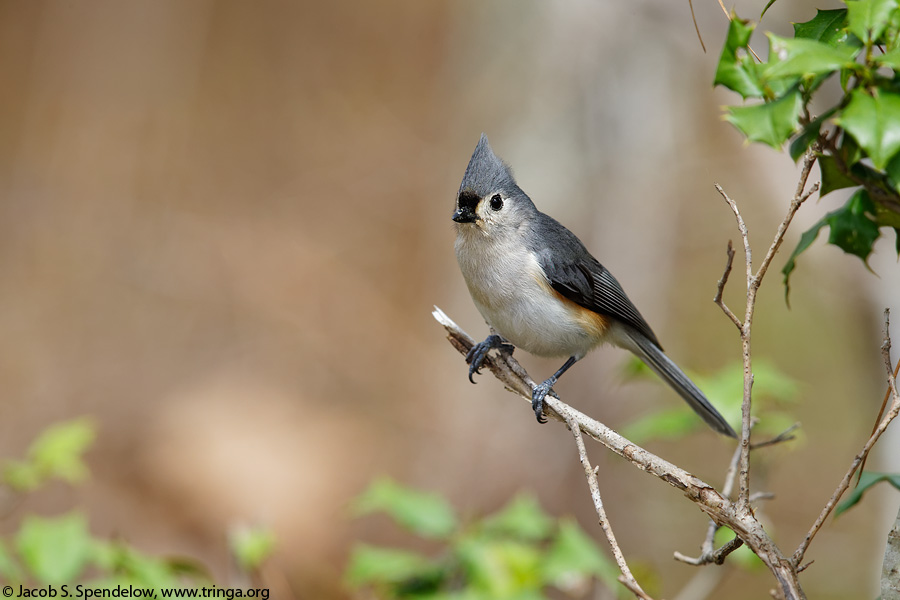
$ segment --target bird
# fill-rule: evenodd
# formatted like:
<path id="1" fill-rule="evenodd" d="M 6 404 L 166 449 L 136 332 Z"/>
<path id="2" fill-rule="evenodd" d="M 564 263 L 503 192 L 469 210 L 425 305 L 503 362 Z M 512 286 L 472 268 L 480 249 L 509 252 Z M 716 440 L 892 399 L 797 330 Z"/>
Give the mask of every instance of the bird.
<path id="1" fill-rule="evenodd" d="M 516 347 L 540 357 L 568 358 L 553 375 L 533 387 L 532 408 L 539 423 L 545 423 L 544 399 L 560 377 L 593 349 L 605 343 L 629 350 L 674 389 L 713 430 L 730 437 L 737 437 L 734 430 L 687 375 L 664 353 L 658 338 L 612 274 L 587 249 L 575 234 L 551 217 L 539 211 L 529 196 L 517 184 L 509 166 L 496 156 L 483 132 L 465 171 L 457 196 L 452 217 L 456 228 L 455 255 L 474 303 L 490 328 L 490 335 L 467 352 L 468 377 L 472 384 L 490 350 L 512 353 Z"/>

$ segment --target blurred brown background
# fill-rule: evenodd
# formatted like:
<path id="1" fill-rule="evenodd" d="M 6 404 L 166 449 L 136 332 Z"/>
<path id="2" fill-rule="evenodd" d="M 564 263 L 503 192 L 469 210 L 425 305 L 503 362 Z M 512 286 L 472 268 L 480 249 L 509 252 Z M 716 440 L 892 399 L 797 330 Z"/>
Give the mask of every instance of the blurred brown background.
<path id="1" fill-rule="evenodd" d="M 444 494 L 466 515 L 495 509 L 519 490 L 532 490 L 553 514 L 571 514 L 601 540 L 571 436 L 558 425 L 537 426 L 529 409 L 484 375 L 474 387 L 429 312 L 436 303 L 477 338 L 486 333 L 455 265 L 450 213 L 459 179 L 482 130 L 540 207 L 571 227 L 617 276 L 678 363 L 708 374 L 740 358 L 736 332 L 711 301 L 729 237 L 738 240 L 732 216 L 711 185 L 717 180 L 741 205 L 759 256 L 768 244 L 795 185 L 797 172 L 786 155 L 744 143 L 719 115 L 737 96 L 710 88 L 727 21 L 715 2 L 694 3 L 708 52 L 701 51 L 686 2 L 385 1 L 381 2 L 97 1 L 0 1 L 0 456 L 18 456 L 45 425 L 87 414 L 100 424 L 100 438 L 89 456 L 93 479 L 80 489 L 56 484 L 19 508 L 49 515 L 74 504 L 89 512 L 95 533 L 123 536 L 149 552 L 198 556 L 224 579 L 230 571 L 224 533 L 237 522 L 269 525 L 280 545 L 269 571 L 274 597 L 344 598 L 340 575 L 351 541 L 404 542 L 385 519 L 352 520 L 346 505 L 377 474 Z M 898 269 L 890 240 L 881 240 L 873 277 L 857 261 L 820 242 L 802 258 L 793 281 L 792 310 L 784 305 L 779 255 L 764 287 L 755 329 L 756 352 L 801 381 L 802 442 L 771 450 L 758 472 L 760 485 L 779 496 L 764 509 L 784 549 L 793 550 L 867 435 L 884 388 L 879 349 L 882 307 L 898 308 Z M 628 556 L 662 573 L 662 596 L 672 598 L 697 571 L 672 561 L 673 550 L 694 554 L 706 527 L 701 514 L 671 489 L 596 448 L 609 515 Z M 865 505 L 828 525 L 807 556 L 817 561 L 804 577 L 811 598 L 874 597 L 888 515 L 896 514 L 897 494 L 877 489 Z M 603 349 L 576 367 L 558 388 L 565 399 L 615 427 L 679 399 L 659 384 L 622 381 L 622 352 Z M 730 444 L 705 430 L 680 443 L 653 443 L 650 448 L 711 482 L 720 483 L 730 452 Z M 762 26 L 787 36 L 786 22 L 811 19 L 815 2 L 776 3 Z M 764 598 L 770 579 L 726 570 L 728 598 Z M 804 207 L 785 247 L 840 197 Z M 869 468 L 898 471 L 897 451 L 884 450 Z M 524 356 L 524 364 L 541 379 L 559 365 Z M 726 294 L 733 308 L 741 303 L 739 274 Z M 761 2 L 738 2 L 739 15 L 757 16 Z"/>

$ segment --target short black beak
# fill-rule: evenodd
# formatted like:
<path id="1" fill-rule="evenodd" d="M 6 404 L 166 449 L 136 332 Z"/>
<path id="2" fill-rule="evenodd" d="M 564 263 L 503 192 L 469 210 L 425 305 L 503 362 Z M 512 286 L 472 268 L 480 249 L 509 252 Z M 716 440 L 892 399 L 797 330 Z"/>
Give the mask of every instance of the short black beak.
<path id="1" fill-rule="evenodd" d="M 455 211 L 452 217 L 453 221 L 460 223 L 473 223 L 476 221 L 477 217 L 476 213 L 468 205 L 463 205 Z"/>

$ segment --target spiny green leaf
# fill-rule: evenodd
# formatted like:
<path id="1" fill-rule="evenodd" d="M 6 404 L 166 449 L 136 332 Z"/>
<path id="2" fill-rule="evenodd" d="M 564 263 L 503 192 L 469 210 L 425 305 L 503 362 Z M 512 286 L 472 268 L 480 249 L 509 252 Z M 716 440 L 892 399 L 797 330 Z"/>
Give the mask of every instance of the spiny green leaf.
<path id="1" fill-rule="evenodd" d="M 79 513 L 71 513 L 61 517 L 47 519 L 34 516 L 25 516 L 17 536 L 17 548 L 20 556 L 31 574 L 42 584 L 53 584 L 68 583 L 78 576 L 91 559 L 93 546 L 85 517 Z"/>
<path id="2" fill-rule="evenodd" d="M 829 243 L 836 245 L 847 253 L 857 256 L 866 264 L 874 243 L 879 236 L 879 227 L 874 218 L 876 208 L 865 189 L 860 189 L 849 199 L 843 208 L 828 214 L 828 223 L 830 228 Z"/>
<path id="3" fill-rule="evenodd" d="M 819 190 L 819 198 L 823 197 L 833 191 L 859 185 L 840 170 L 834 157 L 830 155 L 820 155 L 817 160 L 820 169 L 821 177 L 821 186 Z"/>
<path id="4" fill-rule="evenodd" d="M 452 508 L 446 500 L 437 494 L 428 493 L 401 486 L 386 478 L 381 478 L 372 483 L 369 488 L 355 500 L 353 508 L 358 515 L 384 511 L 400 524 L 416 534 L 432 538 L 448 538 L 457 527 L 457 520 Z"/>
<path id="5" fill-rule="evenodd" d="M 350 585 L 356 587 L 368 584 L 399 584 L 413 578 L 425 576 L 435 576 L 439 570 L 430 560 L 418 554 L 409 551 L 371 546 L 360 544 L 353 548 L 345 574 L 346 581 Z"/>
<path id="6" fill-rule="evenodd" d="M 793 24 L 795 37 L 816 40 L 832 46 L 844 45 L 848 36 L 846 29 L 847 19 L 847 9 L 841 9 L 825 10 L 817 9 L 817 13 L 814 18 L 806 22 Z"/>
<path id="7" fill-rule="evenodd" d="M 870 43 L 874 43 L 881 35 L 898 6 L 897 0 L 852 0 L 846 2 L 848 11 L 848 29 L 862 41 Z"/>
<path id="8" fill-rule="evenodd" d="M 802 105 L 802 99 L 799 91 L 794 91 L 777 100 L 750 106 L 729 108 L 730 113 L 724 117 L 745 134 L 749 141 L 756 141 L 765 143 L 777 149 L 787 140 L 797 127 L 799 115 Z"/>
<path id="9" fill-rule="evenodd" d="M 714 79 L 714 85 L 722 85 L 740 94 L 743 98 L 764 96 L 764 90 L 758 79 L 757 73 L 753 60 L 748 51 L 748 43 L 755 26 L 751 22 L 742 20 L 734 16 L 730 23 L 726 39 Z"/>
<path id="10" fill-rule="evenodd" d="M 891 474 L 866 471 L 861 474 L 860 479 L 856 487 L 851 494 L 836 507 L 835 512 L 835 518 L 855 505 L 860 501 L 865 492 L 878 483 L 885 481 L 900 491 L 900 474 Z"/>
<path id="11" fill-rule="evenodd" d="M 769 61 L 763 73 L 767 79 L 773 79 L 786 77 L 816 75 L 835 71 L 843 67 L 849 67 L 855 64 L 853 59 L 859 50 L 851 46 L 833 47 L 825 43 L 811 39 L 799 38 L 785 38 L 769 33 L 770 47 Z"/>
<path id="12" fill-rule="evenodd" d="M 529 494 L 519 494 L 502 509 L 482 522 L 483 530 L 494 534 L 511 536 L 525 540 L 538 541 L 546 539 L 553 530 L 553 520 L 544 512 L 535 498 Z"/>
<path id="13" fill-rule="evenodd" d="M 870 96 L 858 87 L 852 92 L 850 101 L 837 121 L 856 141 L 872 160 L 874 166 L 882 171 L 891 159 L 900 151 L 900 94 L 880 90 L 875 97 Z M 859 2 L 864 0 L 853 0 Z"/>

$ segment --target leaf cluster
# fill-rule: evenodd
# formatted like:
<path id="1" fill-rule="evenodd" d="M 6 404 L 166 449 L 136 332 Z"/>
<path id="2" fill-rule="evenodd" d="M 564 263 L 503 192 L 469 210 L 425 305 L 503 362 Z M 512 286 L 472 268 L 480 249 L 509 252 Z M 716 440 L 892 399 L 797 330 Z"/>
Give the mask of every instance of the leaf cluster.
<path id="1" fill-rule="evenodd" d="M 778 149 L 788 142 L 790 155 L 796 161 L 810 150 L 816 153 L 822 176 L 820 197 L 844 187 L 854 191 L 843 207 L 829 213 L 805 233 L 783 269 L 786 287 L 798 255 L 811 245 L 823 227 L 829 227 L 829 242 L 866 262 L 884 227 L 894 229 L 900 254 L 900 70 L 900 8 L 897 0 L 846 0 L 844 8 L 821 10 L 810 21 L 794 24 L 794 38 L 784 38 L 768 32 L 769 53 L 766 62 L 756 61 L 749 42 L 756 24 L 733 16 L 717 69 L 714 82 L 741 94 L 745 105 L 728 107 L 725 117 L 751 141 L 764 143 Z M 816 117 L 810 112 L 810 104 L 821 96 L 822 84 L 831 78 L 838 78 L 841 92 L 837 101 Z"/>
<path id="2" fill-rule="evenodd" d="M 44 517 L 26 513 L 11 536 L 0 537 L 0 581 L 24 586 L 69 585 L 69 594 L 76 595 L 74 586 L 80 584 L 93 589 L 114 589 L 118 586 L 156 589 L 210 585 L 211 579 L 205 568 L 194 560 L 178 557 L 157 557 L 142 553 L 122 540 L 110 540 L 92 535 L 85 514 L 76 510 L 61 515 Z M 90 476 L 84 457 L 96 436 L 96 426 L 88 419 L 77 419 L 49 427 L 33 441 L 24 459 L 0 461 L 0 492 L 5 486 L 10 493 L 0 495 L 0 499 L 14 501 L 54 480 L 78 483 Z M 246 528 L 235 531 L 230 540 L 230 547 L 239 565 L 247 572 L 252 572 L 271 553 L 273 542 L 271 534 L 263 530 Z"/>
<path id="3" fill-rule="evenodd" d="M 384 513 L 405 530 L 439 544 L 440 549 L 431 555 L 404 549 L 358 544 L 353 549 L 344 577 L 352 588 L 369 590 L 376 598 L 431 600 L 537 600 L 546 598 L 551 587 L 572 595 L 585 595 L 597 579 L 614 589 L 618 588 L 616 566 L 602 554 L 596 543 L 571 519 L 554 520 L 546 514 L 531 495 L 520 495 L 495 513 L 463 524 L 447 501 L 439 496 L 404 487 L 388 479 L 378 479 L 354 503 L 355 514 Z"/>

